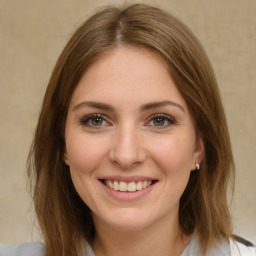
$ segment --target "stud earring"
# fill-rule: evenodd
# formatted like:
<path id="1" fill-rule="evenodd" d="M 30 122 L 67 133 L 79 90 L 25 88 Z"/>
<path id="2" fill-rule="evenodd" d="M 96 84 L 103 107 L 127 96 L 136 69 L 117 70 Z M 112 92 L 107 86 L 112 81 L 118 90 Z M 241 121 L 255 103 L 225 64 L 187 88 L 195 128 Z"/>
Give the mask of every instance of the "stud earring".
<path id="1" fill-rule="evenodd" d="M 199 170 L 200 169 L 200 165 L 197 163 L 194 165 L 196 166 L 196 170 Z"/>

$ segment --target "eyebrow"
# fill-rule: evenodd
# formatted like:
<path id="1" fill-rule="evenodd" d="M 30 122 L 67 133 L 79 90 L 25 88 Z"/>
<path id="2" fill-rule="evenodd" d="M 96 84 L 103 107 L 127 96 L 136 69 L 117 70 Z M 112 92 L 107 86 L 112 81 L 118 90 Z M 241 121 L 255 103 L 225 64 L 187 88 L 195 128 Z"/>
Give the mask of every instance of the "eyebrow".
<path id="1" fill-rule="evenodd" d="M 107 104 L 99 102 L 91 101 L 84 101 L 74 106 L 73 111 L 77 110 L 77 109 L 82 107 L 85 106 L 86 106 L 98 109 L 109 111 L 113 112 L 114 110 L 115 109 L 111 106 Z"/>
<path id="2" fill-rule="evenodd" d="M 140 111 L 144 111 L 160 107 L 168 106 L 169 105 L 177 107 L 183 111 L 184 112 L 185 112 L 184 108 L 179 104 L 172 101 L 166 100 L 165 101 L 155 102 L 149 103 L 142 105 L 140 109 L 142 110 Z"/>
<path id="3" fill-rule="evenodd" d="M 145 104 L 140 107 L 140 111 L 145 111 L 160 107 L 162 107 L 170 105 L 178 108 L 185 112 L 184 108 L 179 104 L 172 101 L 166 100 L 165 101 L 153 102 Z M 104 103 L 92 101 L 84 101 L 78 104 L 73 107 L 73 111 L 74 111 L 84 106 L 86 106 L 98 109 L 114 112 L 114 108 L 110 105 Z"/>

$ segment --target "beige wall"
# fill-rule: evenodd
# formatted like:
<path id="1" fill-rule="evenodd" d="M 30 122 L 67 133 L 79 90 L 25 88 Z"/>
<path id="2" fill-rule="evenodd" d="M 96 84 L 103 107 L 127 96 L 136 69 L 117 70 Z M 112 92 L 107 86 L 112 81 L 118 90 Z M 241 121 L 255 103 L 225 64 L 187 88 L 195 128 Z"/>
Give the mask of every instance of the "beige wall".
<path id="1" fill-rule="evenodd" d="M 68 38 L 77 25 L 96 7 L 106 3 L 122 3 L 122 1 L 78 0 L 0 0 L 0 114 L 1 118 L 0 133 L 0 243 L 17 243 L 22 241 L 31 240 L 32 231 L 31 210 L 30 199 L 26 190 L 25 165 L 25 160 L 32 137 L 45 87 L 56 59 Z M 238 233 L 256 242 L 256 134 L 255 130 L 256 122 L 256 0 L 158 0 L 156 5 L 165 8 L 183 19 L 191 28 L 203 43 L 213 64 L 220 85 L 228 120 L 237 168 L 237 183 L 234 204 L 232 208 L 236 229 Z M 143 1 L 149 3 L 154 1 Z"/>

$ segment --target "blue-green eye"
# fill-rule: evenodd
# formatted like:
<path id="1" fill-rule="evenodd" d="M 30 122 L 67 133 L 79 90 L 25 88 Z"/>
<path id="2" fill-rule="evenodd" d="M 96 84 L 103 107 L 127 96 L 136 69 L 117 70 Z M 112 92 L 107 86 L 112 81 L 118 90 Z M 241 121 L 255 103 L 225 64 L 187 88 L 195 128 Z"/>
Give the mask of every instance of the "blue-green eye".
<path id="1" fill-rule="evenodd" d="M 86 116 L 82 119 L 80 121 L 81 124 L 88 127 L 97 128 L 104 126 L 109 126 L 109 124 L 101 114 L 92 114 L 87 116 Z"/>
<path id="2" fill-rule="evenodd" d="M 176 123 L 176 121 L 174 119 L 167 115 L 163 114 L 154 114 L 151 118 L 147 124 L 147 126 L 151 126 L 159 128 L 164 128 Z"/>

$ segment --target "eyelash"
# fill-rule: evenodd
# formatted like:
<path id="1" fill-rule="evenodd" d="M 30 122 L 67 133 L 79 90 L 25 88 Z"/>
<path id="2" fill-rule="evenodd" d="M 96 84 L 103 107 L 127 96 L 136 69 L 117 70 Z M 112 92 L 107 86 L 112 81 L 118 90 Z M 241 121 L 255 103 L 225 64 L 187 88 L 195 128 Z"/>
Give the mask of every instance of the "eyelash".
<path id="1" fill-rule="evenodd" d="M 97 119 L 101 119 L 102 121 L 107 123 L 107 126 L 110 126 L 110 123 L 105 119 L 107 119 L 105 115 L 96 113 L 92 114 L 91 114 L 84 117 L 80 119 L 80 123 L 81 125 L 96 129 L 101 127 L 103 125 L 98 126 L 94 125 L 91 123 L 88 122 L 92 122 L 92 121 Z"/>
<path id="2" fill-rule="evenodd" d="M 111 126 L 110 122 L 106 119 L 108 119 L 105 115 L 97 113 L 96 113 L 85 116 L 79 120 L 79 121 L 81 125 L 89 127 L 94 129 L 98 129 L 103 126 Z M 146 126 L 152 126 L 157 128 L 155 129 L 163 129 L 177 123 L 177 122 L 174 118 L 169 116 L 169 115 L 164 114 L 160 113 L 162 114 L 155 114 L 151 116 L 145 125 Z M 102 125 L 102 123 L 98 126 L 91 123 L 96 120 L 97 118 L 103 122 L 106 122 L 107 124 Z M 164 123 L 164 125 L 162 125 L 158 126 L 154 124 L 149 124 L 152 122 L 156 121 L 157 119 L 160 120 L 164 121 Z M 168 123 L 169 124 L 165 124 L 167 121 Z"/>
<path id="3" fill-rule="evenodd" d="M 177 122 L 174 118 L 169 116 L 170 115 L 162 114 L 155 114 L 151 116 L 149 120 L 146 124 L 146 126 L 152 126 L 148 123 L 152 122 L 156 121 L 154 120 L 160 119 L 164 121 L 165 123 L 167 120 L 168 124 L 162 125 L 163 126 L 151 125 L 157 128 L 158 129 L 163 129 L 170 126 L 174 124 L 177 124 Z"/>

